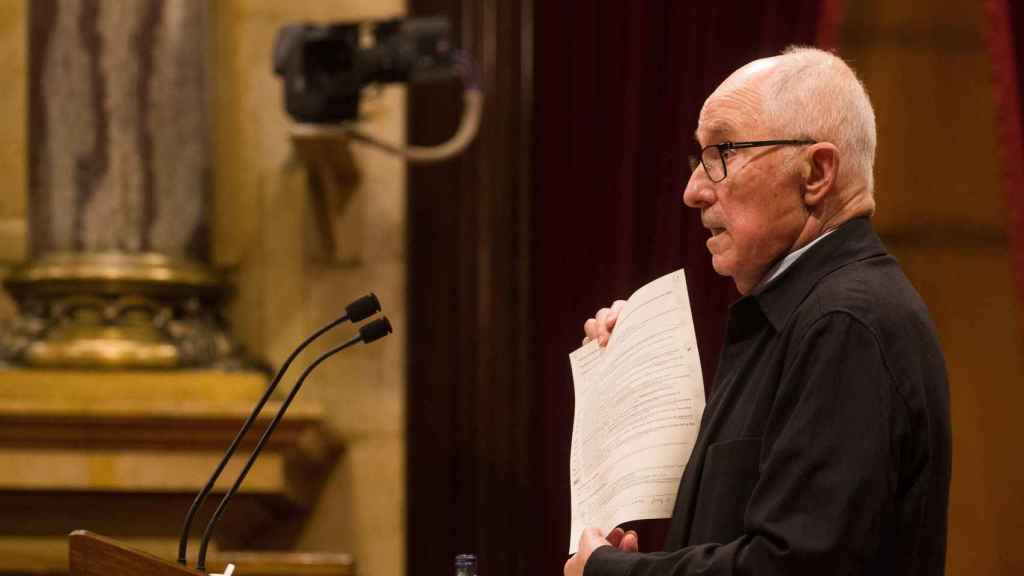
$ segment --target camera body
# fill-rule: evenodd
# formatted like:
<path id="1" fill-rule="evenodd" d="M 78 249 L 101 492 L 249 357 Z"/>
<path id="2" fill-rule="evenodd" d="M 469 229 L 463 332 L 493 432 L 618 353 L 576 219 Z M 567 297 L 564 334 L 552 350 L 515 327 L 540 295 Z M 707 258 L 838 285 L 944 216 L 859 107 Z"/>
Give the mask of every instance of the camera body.
<path id="1" fill-rule="evenodd" d="M 273 61 L 274 73 L 282 77 L 286 112 L 296 121 L 310 123 L 335 123 L 357 119 L 361 91 L 365 86 L 376 83 L 413 82 L 456 77 L 455 55 L 449 39 L 450 25 L 444 17 L 381 21 L 373 24 L 373 45 L 360 46 L 361 25 L 357 23 L 305 24 L 288 25 L 279 30 L 275 41 Z"/>

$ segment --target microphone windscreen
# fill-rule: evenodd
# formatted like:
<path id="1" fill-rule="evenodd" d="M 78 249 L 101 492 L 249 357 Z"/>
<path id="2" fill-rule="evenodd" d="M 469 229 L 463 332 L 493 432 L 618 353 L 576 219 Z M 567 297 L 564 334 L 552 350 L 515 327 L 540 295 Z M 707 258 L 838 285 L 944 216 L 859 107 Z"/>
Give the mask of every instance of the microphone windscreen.
<path id="1" fill-rule="evenodd" d="M 359 332 L 364 345 L 392 333 L 392 327 L 389 321 L 386 317 L 381 317 L 360 327 Z"/>
<path id="2" fill-rule="evenodd" d="M 346 308 L 346 313 L 350 321 L 355 322 L 359 322 L 381 310 L 381 306 L 375 294 L 371 293 L 350 303 Z"/>

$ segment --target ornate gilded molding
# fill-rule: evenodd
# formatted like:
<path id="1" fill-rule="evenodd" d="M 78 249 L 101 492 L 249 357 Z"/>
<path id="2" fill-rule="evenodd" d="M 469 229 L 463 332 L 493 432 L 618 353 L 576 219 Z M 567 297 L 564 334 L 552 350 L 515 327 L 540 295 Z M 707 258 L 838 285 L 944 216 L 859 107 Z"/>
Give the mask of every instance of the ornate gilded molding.
<path id="1" fill-rule="evenodd" d="M 243 368 L 245 363 L 240 351 L 229 336 L 219 310 L 226 292 L 222 278 L 202 264 L 155 253 L 132 254 L 112 253 L 50 253 L 14 271 L 3 283 L 20 309 L 20 316 L 0 329 L 0 360 L 8 364 L 40 367 L 149 368 L 209 367 L 227 369 Z"/>

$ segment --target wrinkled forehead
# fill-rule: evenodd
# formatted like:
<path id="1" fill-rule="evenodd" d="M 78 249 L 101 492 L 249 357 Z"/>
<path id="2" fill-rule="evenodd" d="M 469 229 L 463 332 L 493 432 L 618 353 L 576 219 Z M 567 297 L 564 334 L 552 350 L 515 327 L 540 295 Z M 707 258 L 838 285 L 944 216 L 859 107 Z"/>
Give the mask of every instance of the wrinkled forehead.
<path id="1" fill-rule="evenodd" d="M 740 68 L 727 78 L 706 100 L 701 111 L 695 136 L 698 142 L 704 145 L 728 140 L 745 139 L 751 138 L 750 132 L 760 132 L 759 127 L 762 121 L 763 87 L 765 78 L 777 63 L 772 57 L 752 62 Z"/>

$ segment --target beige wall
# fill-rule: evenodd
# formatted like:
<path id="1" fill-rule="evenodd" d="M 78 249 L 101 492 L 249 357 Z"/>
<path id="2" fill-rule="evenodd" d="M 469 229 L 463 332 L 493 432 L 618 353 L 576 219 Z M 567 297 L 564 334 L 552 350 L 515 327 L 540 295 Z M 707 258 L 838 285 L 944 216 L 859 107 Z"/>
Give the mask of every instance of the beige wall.
<path id="1" fill-rule="evenodd" d="M 404 469 L 405 195 L 404 164 L 397 159 L 356 145 L 351 146 L 356 175 L 340 210 L 329 218 L 339 244 L 333 250 L 323 247 L 324 231 L 316 216 L 317 198 L 291 142 L 278 79 L 271 74 L 271 47 L 277 29 L 286 22 L 366 19 L 399 16 L 405 9 L 403 0 L 324 2 L 320 0 L 227 0 L 215 4 L 215 155 L 216 178 L 215 261 L 234 268 L 237 293 L 231 315 L 237 333 L 247 347 L 276 367 L 305 335 L 334 317 L 350 299 L 374 289 L 396 329 L 393 337 L 336 358 L 322 366 L 303 389 L 303 398 L 324 403 L 331 425 L 345 441 L 345 450 L 303 532 L 297 547 L 352 552 L 363 575 L 397 576 L 404 573 Z M 401 88 L 389 88 L 366 102 L 366 130 L 394 142 L 404 140 L 404 94 Z M 346 327 L 331 342 L 351 333 Z"/>
<path id="2" fill-rule="evenodd" d="M 24 257 L 25 241 L 25 190 L 27 174 L 25 136 L 25 127 L 27 123 L 26 94 L 27 81 L 26 40 L 26 0 L 0 0 L 0 72 L 4 89 L 0 91 L 0 172 L 3 176 L 3 187 L 0 191 L 0 265 L 7 266 L 13 261 L 19 261 Z M 5 302 L 0 307 L 0 313 L 9 311 L 9 304 Z"/>
<path id="3" fill-rule="evenodd" d="M 1013 281 L 1009 249 L 1006 194 L 1000 175 L 989 64 L 983 36 L 985 13 L 979 0 L 953 0 L 941 4 L 927 0 L 849 2 L 841 52 L 862 74 L 876 108 L 879 135 L 876 226 L 931 309 L 949 367 L 954 449 L 947 573 L 954 575 L 1014 575 L 1024 573 L 1024 501 L 1018 495 L 1024 479 L 1019 439 L 1024 437 L 1024 420 L 1014 415 L 1024 401 L 1021 379 L 1024 372 L 1024 331 L 1019 323 L 1022 316 Z"/>
<path id="4" fill-rule="evenodd" d="M 351 154 L 355 170 L 342 175 L 350 179 L 328 221 L 339 241 L 334 248 L 325 247 L 316 189 L 309 186 L 304 165 L 294 154 L 277 78 L 271 74 L 271 50 L 275 32 L 284 22 L 375 19 L 400 15 L 405 11 L 405 0 L 351 0 L 345 3 L 316 0 L 222 0 L 211 2 L 214 44 L 212 72 L 215 164 L 214 263 L 229 269 L 237 290 L 229 314 L 235 333 L 253 355 L 276 367 L 305 335 L 337 315 L 351 298 L 375 290 L 395 328 L 395 335 L 371 346 L 360 347 L 323 365 L 307 382 L 301 398 L 323 403 L 332 429 L 346 446 L 300 536 L 297 548 L 352 552 L 363 575 L 388 576 L 404 574 L 405 459 L 404 455 L 405 285 L 405 171 L 403 162 L 357 145 L 340 147 L 341 156 Z M 0 194 L 0 266 L 5 267 L 24 259 L 26 172 L 26 53 L 25 25 L 27 0 L 0 0 L 0 74 L 4 88 L 0 93 L 0 174 L 4 174 L 4 188 Z M 404 141 L 404 90 L 390 87 L 366 102 L 366 131 L 395 142 Z M 0 297 L 0 319 L 12 313 L 7 297 Z M 335 344 L 353 332 L 348 326 L 328 341 Z"/>

